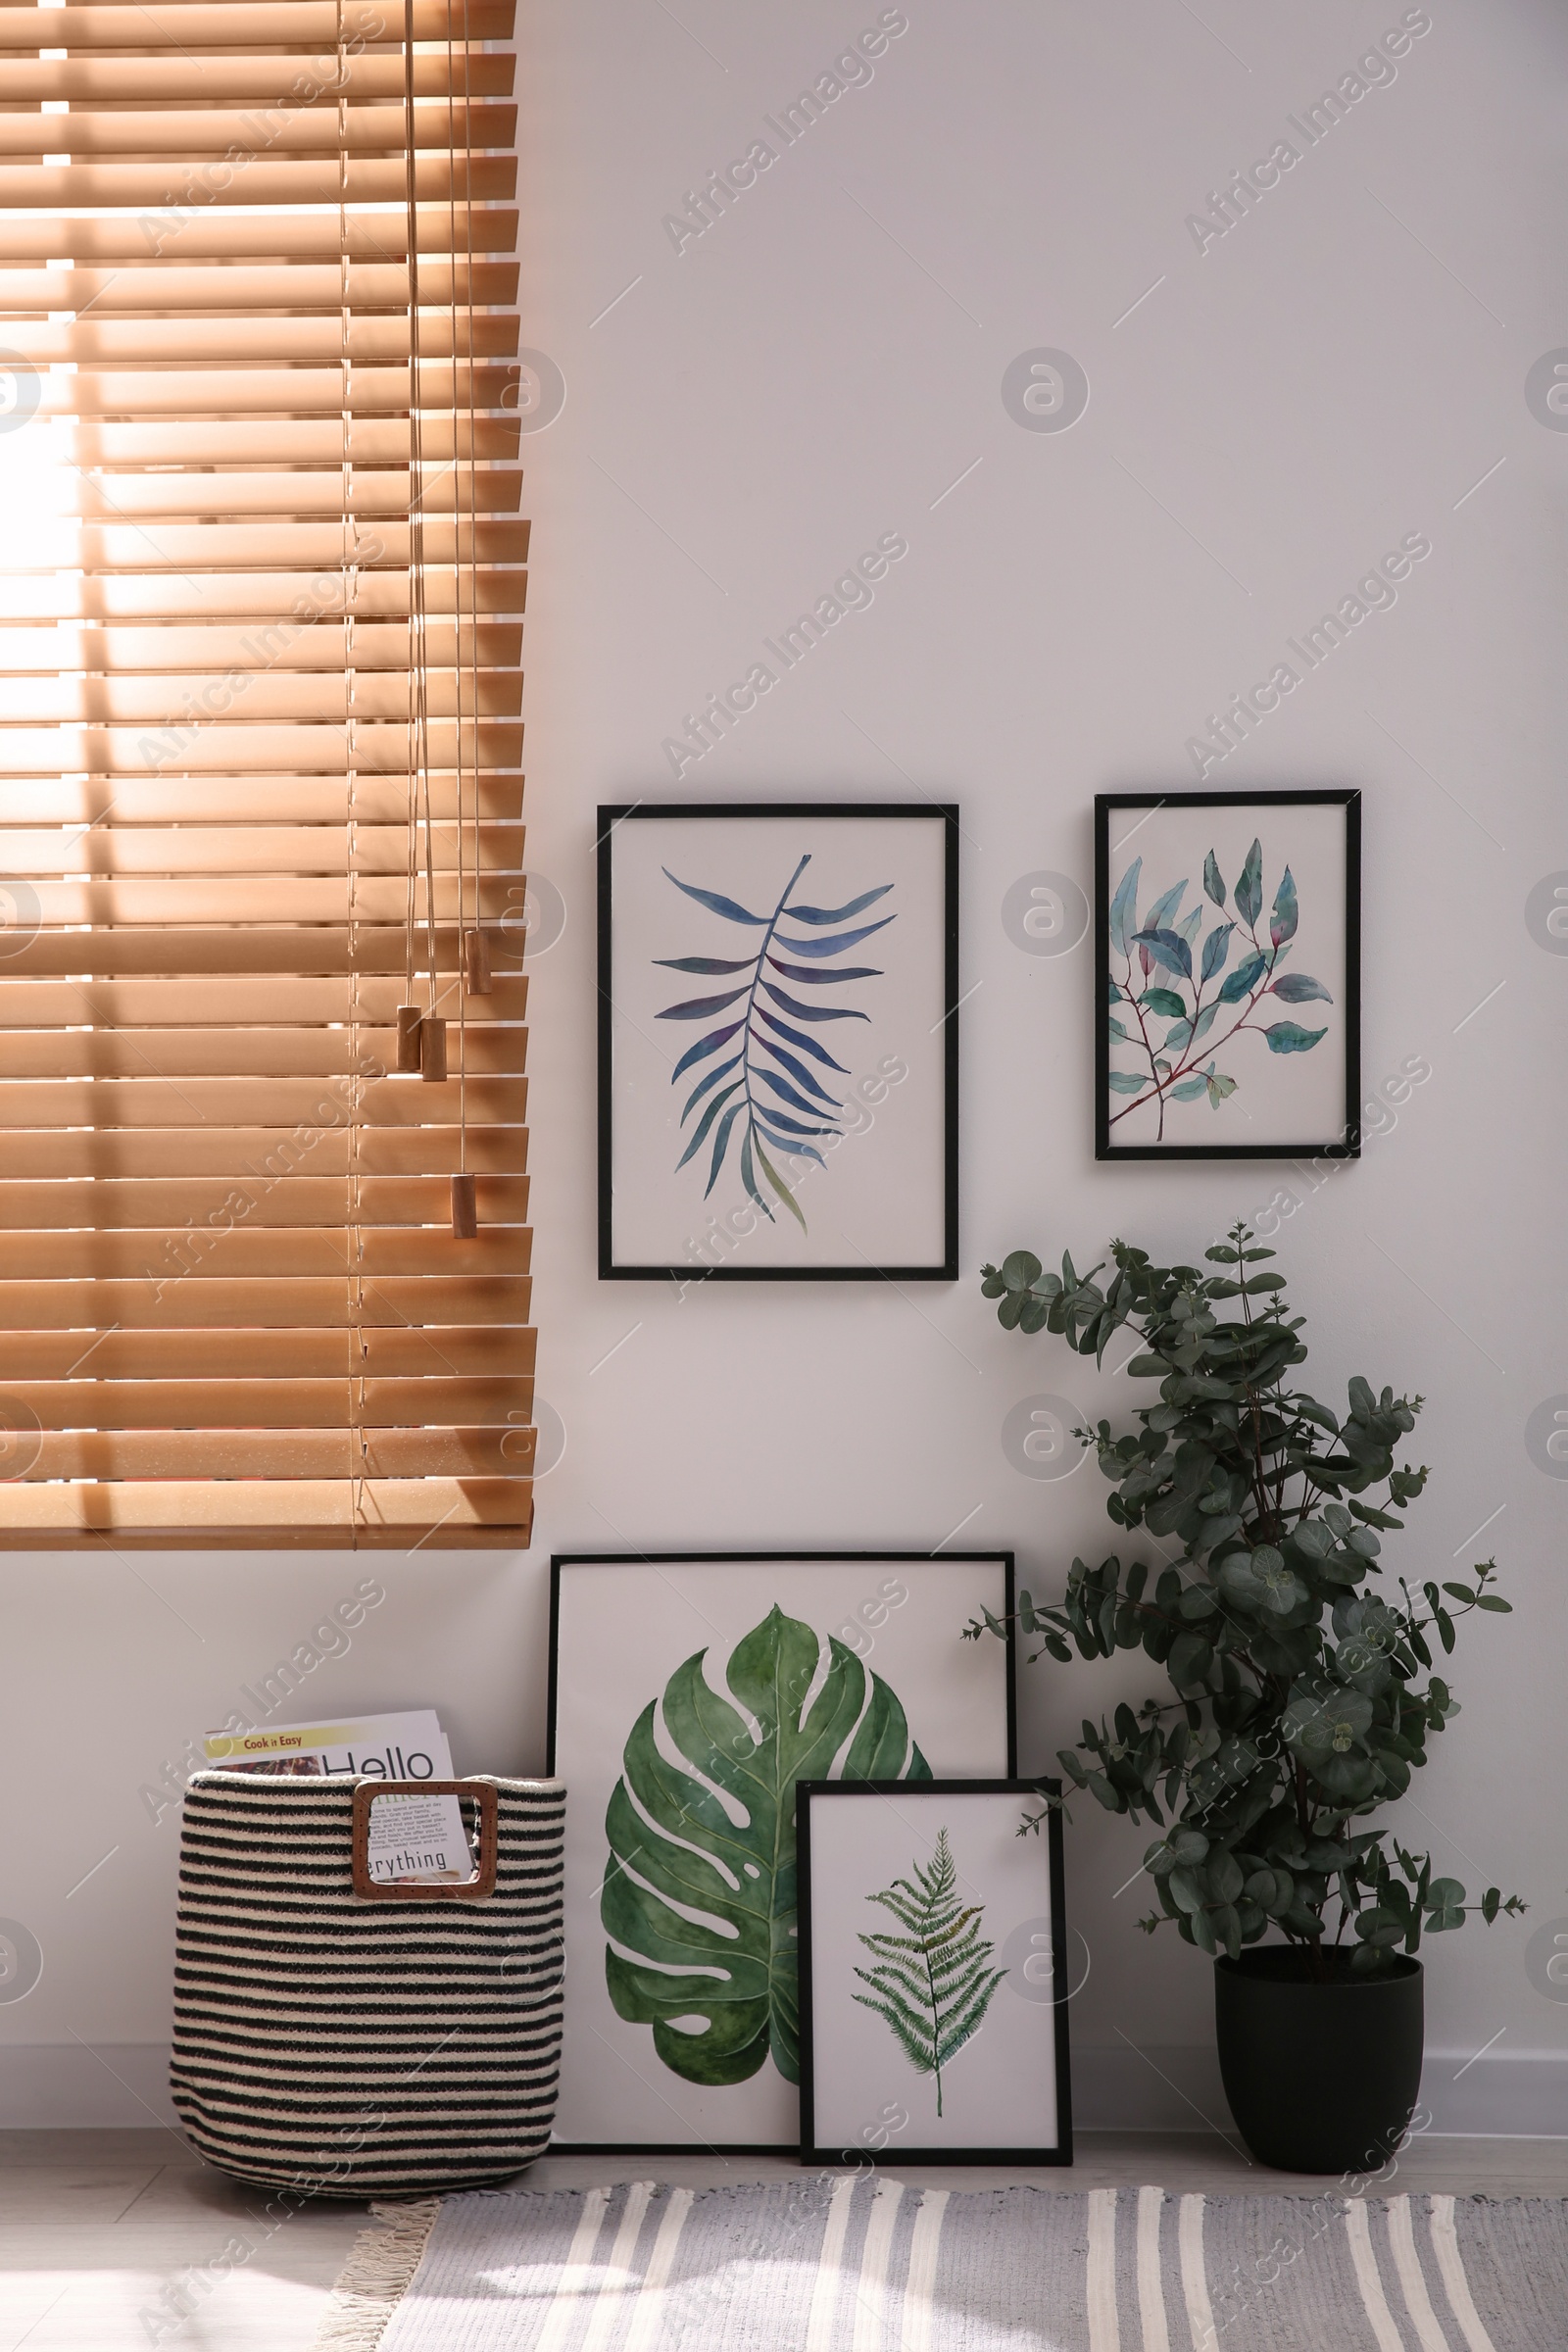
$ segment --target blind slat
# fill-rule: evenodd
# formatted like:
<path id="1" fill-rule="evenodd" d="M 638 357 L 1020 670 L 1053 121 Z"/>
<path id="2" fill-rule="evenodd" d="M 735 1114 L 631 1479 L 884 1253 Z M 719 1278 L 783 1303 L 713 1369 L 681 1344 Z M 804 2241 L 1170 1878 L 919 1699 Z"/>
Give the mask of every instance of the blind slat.
<path id="1" fill-rule="evenodd" d="M 121 1430 L 194 1431 L 216 1426 L 226 1413 L 234 1430 L 318 1428 L 350 1429 L 359 1421 L 385 1427 L 422 1423 L 512 1428 L 526 1422 L 532 1400 L 532 1378 L 350 1379 L 342 1372 L 338 1378 L 224 1381 L 216 1419 L 211 1381 L 150 1379 L 39 1381 L 28 1385 L 27 1401 L 44 1431 Z"/>
<path id="2" fill-rule="evenodd" d="M 195 585 L 185 570 L 174 574 L 0 573 L 0 620 L 218 617 L 230 614 L 265 620 L 319 612 L 368 617 L 408 614 L 411 601 L 411 576 L 402 568 L 361 569 L 338 587 L 322 585 L 327 576 L 318 566 L 316 570 L 209 572 Z M 463 573 L 463 611 L 516 613 L 525 610 L 526 572 L 480 569 Z M 425 572 L 426 612 L 455 612 L 458 609 L 458 574 L 449 568 Z M 516 564 L 527 560 L 528 525 L 514 525 Z"/>
<path id="3" fill-rule="evenodd" d="M 278 57 L 230 54 L 201 57 L 170 53 L 154 57 L 9 58 L 5 68 L 6 96 L 13 103 L 105 103 L 152 105 L 165 100 L 277 100 L 281 80 Z M 427 52 L 415 57 L 416 96 L 511 97 L 514 78 L 514 60 L 509 56 L 471 52 L 450 67 L 445 54 Z M 364 51 L 347 59 L 340 77 L 334 52 L 325 93 L 334 101 L 340 89 L 351 98 L 402 99 L 405 83 L 402 57 Z M 81 10 L 73 11 L 73 33 Z"/>
<path id="4" fill-rule="evenodd" d="M 388 1067 L 395 1066 L 396 1033 L 392 1028 L 357 1028 L 353 1031 L 276 1030 L 213 1030 L 36 1031 L 0 1033 L 0 1080 L 58 1078 L 129 1078 L 154 1070 L 167 1078 L 228 1076 L 315 1078 L 351 1075 L 368 1055 Z M 464 1066 L 470 1075 L 503 1076 L 521 1074 L 526 1051 L 525 1030 L 484 1026 L 468 1020 L 463 1040 Z"/>
<path id="5" fill-rule="evenodd" d="M 184 1078 L 177 1081 L 148 1078 L 0 1082 L 0 1128 L 169 1128 L 189 1120 L 232 1127 L 292 1127 L 320 1122 L 322 1103 L 340 1121 L 348 1109 L 342 1095 L 326 1089 L 316 1079 Z M 376 1079 L 362 1085 L 352 1107 L 360 1128 L 421 1128 L 460 1117 L 460 1089 L 456 1076 L 438 1084 L 413 1077 Z M 524 1116 L 526 1082 L 520 1078 L 470 1078 L 463 1091 L 470 1126 L 520 1126 Z"/>
<path id="6" fill-rule="evenodd" d="M 343 1384 L 353 1370 L 356 1388 L 382 1378 L 409 1385 L 403 1405 L 378 1407 L 380 1419 L 413 1421 L 417 1415 L 420 1382 L 466 1376 L 499 1380 L 532 1373 L 537 1337 L 531 1330 L 469 1325 L 432 1332 L 368 1327 L 361 1334 L 321 1330 L 249 1330 L 241 1337 L 222 1331 L 0 1331 L 0 1382 L 106 1382 L 121 1396 L 121 1382 L 180 1380 L 224 1385 L 222 1395 L 210 1399 L 206 1417 L 217 1424 L 245 1426 L 270 1381 L 321 1379 Z M 235 1412 L 226 1419 L 231 1383 Z"/>
<path id="7" fill-rule="evenodd" d="M 19 982 L 0 977 L 0 1025 L 24 1033 L 42 1027 L 91 1023 L 111 1031 L 124 1027 L 160 1028 L 176 1021 L 191 1025 L 186 1034 L 199 1037 L 202 1024 L 270 1023 L 388 1025 L 406 995 L 401 971 L 397 977 L 284 978 L 245 979 L 205 976 L 196 991 L 183 978 L 125 981 L 82 979 Z M 501 971 L 494 972 L 491 996 L 483 1001 L 487 1017 L 497 1023 L 521 1022 L 526 1014 L 527 981 Z M 437 1009 L 452 1018 L 457 1016 L 459 980 L 447 973 L 438 985 Z"/>
<path id="8" fill-rule="evenodd" d="M 225 1180 L 159 1179 L 100 1179 L 79 1211 L 98 1235 L 122 1228 L 178 1230 L 234 1216 L 239 1205 L 252 1227 L 440 1225 L 449 1215 L 449 1188 L 437 1178 L 326 1178 L 294 1173 L 287 1184 L 251 1188 L 237 1204 L 234 1186 Z M 72 1230 L 76 1203 L 61 1197 L 60 1187 L 11 1181 L 0 1185 L 0 1214 L 5 1230 L 38 1228 L 49 1218 L 59 1230 Z M 483 1175 L 475 1183 L 479 1225 L 519 1225 L 527 1222 L 528 1179 Z"/>
<path id="9" fill-rule="evenodd" d="M 242 1211 L 230 1205 L 224 1224 L 204 1228 L 198 1239 L 214 1252 L 187 1276 L 172 1272 L 162 1231 L 68 1232 L 0 1232 L 0 1284 L 35 1279 L 70 1283 L 109 1281 L 207 1283 L 204 1263 L 222 1264 L 224 1280 L 332 1277 L 346 1271 L 368 1278 L 459 1274 L 520 1277 L 529 1270 L 531 1233 L 524 1227 L 491 1227 L 462 1241 L 453 1239 L 449 1216 L 442 1229 L 377 1228 L 368 1225 L 252 1231 L 240 1219 Z"/>
<path id="10" fill-rule="evenodd" d="M 316 1122 L 303 1127 L 189 1127 L 156 1132 L 127 1128 L 103 1133 L 11 1128 L 5 1135 L 6 1168 L 18 1178 L 62 1179 L 130 1176 L 221 1175 L 235 1179 L 274 1174 L 282 1180 L 300 1169 L 315 1175 L 360 1172 L 366 1174 L 449 1176 L 465 1165 L 470 1173 L 525 1174 L 528 1131 L 522 1126 L 475 1126 L 464 1138 L 456 1126 L 384 1127 L 358 1131 L 351 1140 L 342 1127 Z"/>
<path id="11" fill-rule="evenodd" d="M 38 1454 L 22 1475 L 28 1479 L 154 1480 L 257 1478 L 307 1479 L 506 1478 L 527 1472 L 533 1462 L 532 1429 L 468 1427 L 406 1429 L 355 1428 L 230 1433 L 217 1431 L 99 1432 L 73 1431 L 44 1437 Z"/>
<path id="12" fill-rule="evenodd" d="M 346 42 L 374 42 L 387 36 L 389 14 L 376 0 L 345 0 L 340 17 L 336 0 L 244 0 L 244 5 L 188 5 L 185 0 L 162 0 L 156 12 L 135 5 L 72 6 L 65 13 L 36 16 L 22 8 L 0 9 L 0 51 L 48 48 L 152 50 L 166 44 L 187 53 L 192 49 L 273 46 L 334 54 L 340 27 Z M 413 0 L 413 37 L 416 42 L 510 39 L 514 23 L 514 0 Z M 399 39 L 403 31 L 402 8 L 390 14 Z"/>
<path id="13" fill-rule="evenodd" d="M 148 1279 L 88 1282 L 0 1282 L 0 1314 L 9 1325 L 27 1330 L 82 1330 L 106 1314 L 122 1329 L 156 1327 L 293 1327 L 359 1330 L 388 1325 L 526 1324 L 531 1287 L 529 1282 L 497 1275 L 478 1279 L 376 1276 L 363 1281 L 282 1277 L 251 1280 L 215 1277 L 208 1279 L 172 1279 L 162 1299 Z M 236 1370 L 242 1362 L 247 1334 L 234 1332 Z"/>
<path id="14" fill-rule="evenodd" d="M 130 1480 L 106 1484 L 53 1485 L 17 1481 L 6 1493 L 0 1548 L 26 1548 L 52 1534 L 70 1538 L 98 1529 L 119 1543 L 141 1536 L 152 1548 L 184 1538 L 206 1544 L 232 1543 L 275 1544 L 293 1539 L 312 1545 L 334 1542 L 408 1547 L 411 1536 L 439 1531 L 441 1545 L 495 1540 L 495 1531 L 506 1529 L 509 1543 L 526 1543 L 526 1480 L 423 1480 L 215 1481 L 189 1484 Z"/>

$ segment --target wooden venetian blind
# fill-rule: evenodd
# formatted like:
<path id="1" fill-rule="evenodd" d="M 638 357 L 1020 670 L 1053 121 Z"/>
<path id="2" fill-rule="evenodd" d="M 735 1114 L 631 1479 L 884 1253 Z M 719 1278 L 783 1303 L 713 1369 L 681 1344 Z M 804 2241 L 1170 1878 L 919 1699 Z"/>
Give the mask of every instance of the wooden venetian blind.
<path id="1" fill-rule="evenodd" d="M 157 6 L 0 6 L 0 1544 L 513 1545 L 528 1539 L 532 1439 L 524 1110 L 519 660 L 527 531 L 518 510 L 514 124 L 511 0 L 157 0 Z"/>

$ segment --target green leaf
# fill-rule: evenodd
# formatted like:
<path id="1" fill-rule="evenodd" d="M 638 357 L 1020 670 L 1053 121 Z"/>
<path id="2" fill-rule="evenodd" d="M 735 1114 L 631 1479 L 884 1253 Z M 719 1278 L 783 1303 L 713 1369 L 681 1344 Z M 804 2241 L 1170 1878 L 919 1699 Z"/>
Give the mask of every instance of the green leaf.
<path id="1" fill-rule="evenodd" d="M 1184 1018 L 1188 1008 L 1182 997 L 1172 990 L 1156 985 L 1146 989 L 1138 1002 L 1152 1012 L 1174 1019 Z"/>
<path id="2" fill-rule="evenodd" d="M 1206 893 L 1216 906 L 1223 907 L 1226 900 L 1225 886 L 1220 874 L 1212 848 L 1205 858 L 1203 881 Z"/>
<path id="3" fill-rule="evenodd" d="M 1478 1597 L 1477 1606 L 1482 1609 L 1496 1613 L 1512 1613 L 1512 1604 L 1494 1594 L 1483 1593 Z"/>
<path id="4" fill-rule="evenodd" d="M 1298 911 L 1297 888 L 1290 868 L 1287 864 L 1274 902 L 1270 927 L 1271 942 L 1276 948 L 1293 938 L 1298 927 Z"/>
<path id="5" fill-rule="evenodd" d="M 1184 1019 L 1171 1028 L 1164 1041 L 1165 1052 L 1185 1053 L 1190 1045 L 1200 1043 L 1216 1019 L 1220 1008 L 1217 1000 L 1202 1008 L 1194 1023 Z"/>
<path id="6" fill-rule="evenodd" d="M 1235 927 L 1232 922 L 1215 927 L 1205 940 L 1200 966 L 1200 978 L 1204 984 L 1222 969 L 1229 954 L 1231 940 Z"/>
<path id="7" fill-rule="evenodd" d="M 1260 954 L 1248 957 L 1222 984 L 1219 994 L 1219 1002 L 1228 1004 L 1237 1004 L 1250 995 L 1266 972 L 1268 959 Z"/>
<path id="8" fill-rule="evenodd" d="M 658 2058 L 686 2081 L 709 2085 L 738 2082 L 759 2072 L 769 2055 L 787 2082 L 799 2080 L 796 1942 L 795 1783 L 800 1779 L 931 1778 L 895 1692 L 843 1643 L 828 1637 L 826 1672 L 807 1713 L 801 1711 L 821 1666 L 822 1642 L 812 1628 L 774 1609 L 734 1647 L 724 1674 L 734 1705 L 709 1686 L 701 1649 L 674 1670 L 660 1699 L 648 1703 L 630 1733 L 605 1822 L 610 1850 L 601 1901 L 608 1989 L 618 2016 L 651 2026 Z M 661 1715 L 666 1742 L 691 1769 L 669 1762 L 655 1733 Z M 707 2021 L 699 2034 L 677 2029 L 670 2021 L 695 2015 Z M 744 1815 L 738 1825 L 717 1792 L 733 1799 Z"/>
<path id="9" fill-rule="evenodd" d="M 1206 1080 L 1207 1089 L 1211 1106 L 1217 1109 L 1222 1102 L 1236 1091 L 1237 1081 L 1223 1074 L 1210 1074 Z"/>
<path id="10" fill-rule="evenodd" d="M 1279 1054 L 1307 1052 L 1326 1034 L 1326 1029 L 1309 1031 L 1293 1022 L 1283 1021 L 1268 1026 L 1263 1032 L 1270 1052 Z"/>
<path id="11" fill-rule="evenodd" d="M 1331 993 L 1314 978 L 1298 971 L 1282 974 L 1273 984 L 1269 992 L 1285 1003 L 1299 1003 L 1311 1001 L 1334 1002 Z"/>
<path id="12" fill-rule="evenodd" d="M 1190 950 L 1186 942 L 1173 929 L 1142 930 L 1134 936 L 1133 944 L 1147 950 L 1152 958 L 1167 970 L 1190 982 L 1192 978 L 1192 962 Z"/>
<path id="13" fill-rule="evenodd" d="M 1129 867 L 1117 887 L 1109 908 L 1108 924 L 1110 943 L 1117 953 L 1124 955 L 1129 953 L 1129 934 L 1137 925 L 1136 903 L 1142 860 L 1141 856 Z"/>
<path id="14" fill-rule="evenodd" d="M 1254 839 L 1247 857 L 1242 873 L 1235 887 L 1235 903 L 1242 919 L 1250 925 L 1254 925 L 1262 907 L 1260 840 Z"/>
<path id="15" fill-rule="evenodd" d="M 888 1909 L 905 1934 L 863 1933 L 858 1938 L 872 1956 L 873 1966 L 853 1972 L 870 1990 L 851 1997 L 883 2018 L 915 2071 L 935 2078 L 937 2117 L 943 2114 L 943 2071 L 978 2029 L 1006 1971 L 990 1967 L 996 1946 L 980 1933 L 984 1904 L 965 1905 L 957 1891 L 957 1874 L 944 1826 L 928 1866 L 912 1862 L 913 1879 L 896 1879 L 890 1887 L 864 1898 Z"/>
<path id="16" fill-rule="evenodd" d="M 1207 1091 L 1207 1081 L 1202 1075 L 1180 1082 L 1169 1090 L 1169 1096 L 1171 1100 L 1183 1102 L 1195 1100 Z"/>
<path id="17" fill-rule="evenodd" d="M 1152 933 L 1171 925 L 1187 889 L 1187 884 L 1184 879 L 1162 894 L 1150 908 L 1140 929 L 1147 933 Z"/>
<path id="18" fill-rule="evenodd" d="M 1116 1017 L 1107 1015 L 1107 1030 L 1111 1039 L 1122 1042 L 1133 1042 L 1128 1031 Z"/>
<path id="19" fill-rule="evenodd" d="M 1146 1077 L 1136 1073 L 1112 1070 L 1107 1075 L 1107 1085 L 1116 1093 L 1126 1095 L 1136 1095 L 1150 1082 Z"/>

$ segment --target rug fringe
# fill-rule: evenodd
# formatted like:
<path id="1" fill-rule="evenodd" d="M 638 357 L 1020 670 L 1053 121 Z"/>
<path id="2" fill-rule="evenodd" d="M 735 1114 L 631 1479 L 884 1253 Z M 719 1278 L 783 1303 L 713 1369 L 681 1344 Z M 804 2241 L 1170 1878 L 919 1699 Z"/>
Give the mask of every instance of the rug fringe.
<path id="1" fill-rule="evenodd" d="M 408 2204 L 370 2204 L 371 2219 L 381 2226 L 362 2231 L 334 2287 L 314 2342 L 313 2352 L 376 2352 L 390 2318 L 414 2278 L 441 2207 L 440 2197 Z"/>

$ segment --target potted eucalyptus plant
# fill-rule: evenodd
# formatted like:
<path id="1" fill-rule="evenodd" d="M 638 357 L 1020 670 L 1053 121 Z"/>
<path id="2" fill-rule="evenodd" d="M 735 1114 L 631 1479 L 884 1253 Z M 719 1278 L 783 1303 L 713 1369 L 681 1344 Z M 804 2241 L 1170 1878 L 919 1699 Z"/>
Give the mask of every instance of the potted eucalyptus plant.
<path id="1" fill-rule="evenodd" d="M 1158 1904 L 1141 1924 L 1151 1933 L 1171 1922 L 1182 1939 L 1214 1956 L 1219 2055 L 1226 2091 L 1241 2133 L 1263 2163 L 1303 2172 L 1341 2172 L 1382 2162 L 1405 2128 L 1418 2098 L 1423 2042 L 1422 1936 L 1526 1907 L 1492 1886 L 1476 1901 L 1371 1817 L 1401 1795 L 1458 1705 L 1434 1664 L 1433 1642 L 1451 1652 L 1462 1615 L 1507 1611 L 1490 1560 L 1461 1582 L 1391 1583 L 1381 1564 L 1382 1537 L 1399 1531 L 1429 1473 L 1395 1461 L 1423 1402 L 1352 1378 L 1343 1417 L 1292 1382 L 1308 1349 L 1251 1230 L 1240 1223 L 1204 1256 L 1214 1270 L 1152 1264 L 1146 1251 L 1113 1243 L 1114 1274 L 1103 1288 L 1064 1256 L 1059 1278 L 1023 1250 L 982 1273 L 1004 1328 L 1056 1334 L 1098 1362 L 1123 1324 L 1141 1338 L 1127 1373 L 1158 1382 L 1158 1400 L 1136 1410 L 1137 1430 L 1115 1437 L 1107 1420 L 1077 1433 L 1112 1485 L 1107 1513 L 1119 1528 L 1145 1531 L 1160 1560 L 1074 1562 L 1058 1606 L 1020 1600 L 1019 1629 L 1059 1662 L 1140 1648 L 1166 1672 L 1170 1694 L 1116 1709 L 1058 1755 L 1067 1780 L 1105 1808 L 1159 1829 L 1144 1859 Z M 968 1635 L 1005 1631 L 989 1613 Z"/>

